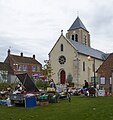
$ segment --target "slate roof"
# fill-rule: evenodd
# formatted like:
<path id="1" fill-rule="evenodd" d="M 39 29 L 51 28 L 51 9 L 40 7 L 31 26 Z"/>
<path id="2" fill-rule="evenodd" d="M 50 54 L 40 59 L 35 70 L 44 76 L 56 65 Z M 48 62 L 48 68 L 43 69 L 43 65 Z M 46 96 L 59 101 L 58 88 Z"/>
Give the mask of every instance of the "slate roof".
<path id="1" fill-rule="evenodd" d="M 40 63 L 35 59 L 31 57 L 28 57 L 15 55 L 10 54 L 9 57 L 14 61 L 12 62 L 19 63 L 25 63 L 29 64 L 27 63 L 32 64 L 42 64 Z"/>
<path id="2" fill-rule="evenodd" d="M 98 59 L 105 60 L 107 57 L 107 55 L 103 52 L 93 48 L 87 46 L 75 41 L 71 41 L 71 42 L 66 38 L 78 52 L 85 55 L 90 56 L 91 56 Z"/>
<path id="3" fill-rule="evenodd" d="M 87 31 L 86 27 L 84 25 L 78 16 L 76 19 L 69 29 L 70 30 L 78 29 L 81 28 Z"/>
<path id="4" fill-rule="evenodd" d="M 2 62 L 0 62 L 0 70 L 8 71 L 8 67 L 9 69 L 8 65 Z"/>

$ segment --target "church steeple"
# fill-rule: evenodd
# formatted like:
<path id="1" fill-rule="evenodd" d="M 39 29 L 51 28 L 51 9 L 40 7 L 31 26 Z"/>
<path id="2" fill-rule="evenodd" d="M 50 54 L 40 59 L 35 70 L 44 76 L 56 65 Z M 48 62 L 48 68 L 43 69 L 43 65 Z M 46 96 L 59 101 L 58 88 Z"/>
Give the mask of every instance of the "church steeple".
<path id="1" fill-rule="evenodd" d="M 90 47 L 90 36 L 88 31 L 78 16 L 71 26 L 68 31 L 66 35 L 67 38 L 71 41 L 79 42 L 80 43 Z"/>
<path id="2" fill-rule="evenodd" d="M 86 27 L 84 25 L 78 16 L 71 26 L 68 31 L 71 30 L 77 29 L 81 28 L 87 31 Z"/>

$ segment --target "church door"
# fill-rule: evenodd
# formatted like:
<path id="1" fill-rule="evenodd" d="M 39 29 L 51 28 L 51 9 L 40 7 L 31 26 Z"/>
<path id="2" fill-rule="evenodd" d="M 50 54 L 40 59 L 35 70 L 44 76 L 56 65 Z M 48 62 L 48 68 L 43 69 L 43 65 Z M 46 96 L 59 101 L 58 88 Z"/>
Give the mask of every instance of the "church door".
<path id="1" fill-rule="evenodd" d="M 60 84 L 65 84 L 65 77 L 66 79 L 65 75 L 65 71 L 63 69 L 60 73 Z"/>

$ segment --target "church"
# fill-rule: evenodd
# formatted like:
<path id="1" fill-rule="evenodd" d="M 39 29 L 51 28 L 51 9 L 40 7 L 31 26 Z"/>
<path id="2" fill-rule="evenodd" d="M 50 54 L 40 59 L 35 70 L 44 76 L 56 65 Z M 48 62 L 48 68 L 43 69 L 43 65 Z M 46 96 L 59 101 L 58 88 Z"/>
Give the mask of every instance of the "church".
<path id="1" fill-rule="evenodd" d="M 98 78 L 96 72 L 96 71 L 100 66 L 106 58 L 106 54 L 103 52 L 99 50 L 92 48 L 90 44 L 90 36 L 89 32 L 79 17 L 77 17 L 69 29 L 66 34 L 66 36 L 63 35 L 63 30 L 61 31 L 61 35 L 53 46 L 50 52 L 49 53 L 49 63 L 53 73 L 51 77 L 51 79 L 53 79 L 55 83 L 63 84 L 64 86 L 67 82 L 67 79 L 70 74 L 72 77 L 72 81 L 77 88 L 82 87 L 84 83 L 84 80 L 87 80 L 89 83 L 94 85 L 94 81 L 95 82 L 96 82 L 95 84 L 98 84 Z M 95 77 L 95 81 L 94 80 Z"/>

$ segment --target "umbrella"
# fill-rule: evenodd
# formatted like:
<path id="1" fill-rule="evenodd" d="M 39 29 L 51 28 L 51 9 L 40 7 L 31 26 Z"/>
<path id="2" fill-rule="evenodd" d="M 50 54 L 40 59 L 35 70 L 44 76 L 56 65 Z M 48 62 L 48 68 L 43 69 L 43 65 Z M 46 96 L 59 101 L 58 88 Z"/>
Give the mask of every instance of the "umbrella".
<path id="1" fill-rule="evenodd" d="M 35 77 L 39 76 L 39 74 L 34 74 L 33 77 Z"/>
<path id="2" fill-rule="evenodd" d="M 45 79 L 47 77 L 43 75 L 38 77 L 41 77 L 39 78 Z"/>

